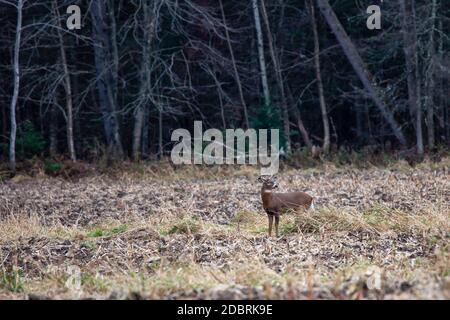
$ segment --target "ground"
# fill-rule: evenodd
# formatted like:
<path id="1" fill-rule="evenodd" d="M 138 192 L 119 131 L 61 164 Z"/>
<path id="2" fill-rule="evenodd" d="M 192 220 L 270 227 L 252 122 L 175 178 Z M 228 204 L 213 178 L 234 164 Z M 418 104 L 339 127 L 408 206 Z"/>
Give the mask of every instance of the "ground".
<path id="1" fill-rule="evenodd" d="M 406 163 L 397 163 L 385 168 L 373 167 L 358 169 L 350 166 L 338 168 L 325 164 L 317 168 L 304 170 L 284 169 L 279 175 L 280 191 L 302 190 L 316 197 L 316 210 L 312 212 L 288 213 L 281 218 L 279 239 L 267 237 L 267 218 L 261 207 L 257 168 L 247 168 L 223 171 L 204 168 L 193 169 L 190 173 L 144 167 L 133 172 L 113 175 L 92 175 L 74 180 L 40 176 L 31 178 L 20 176 L 0 184 L 0 299 L 91 298 L 158 298 L 289 299 L 450 299 L 449 223 L 450 209 L 450 191 L 449 158 L 437 163 L 423 163 L 412 168 Z"/>

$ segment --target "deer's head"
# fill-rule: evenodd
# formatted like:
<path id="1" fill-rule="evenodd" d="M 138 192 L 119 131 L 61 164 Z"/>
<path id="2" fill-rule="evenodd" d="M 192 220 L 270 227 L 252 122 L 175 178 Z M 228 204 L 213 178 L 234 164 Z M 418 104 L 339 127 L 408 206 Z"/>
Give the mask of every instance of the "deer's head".
<path id="1" fill-rule="evenodd" d="M 267 190 L 271 190 L 279 187 L 278 186 L 278 185 L 276 176 L 261 176 L 258 178 L 258 182 L 261 182 L 263 185 L 263 189 Z"/>

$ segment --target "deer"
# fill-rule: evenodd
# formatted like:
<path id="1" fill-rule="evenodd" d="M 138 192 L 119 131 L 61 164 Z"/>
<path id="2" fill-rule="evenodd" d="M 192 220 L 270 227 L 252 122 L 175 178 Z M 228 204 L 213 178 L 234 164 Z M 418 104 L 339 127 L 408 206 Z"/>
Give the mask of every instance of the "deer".
<path id="1" fill-rule="evenodd" d="M 273 192 L 274 189 L 278 188 L 276 176 L 260 176 L 257 181 L 262 182 L 261 196 L 263 207 L 268 216 L 269 228 L 268 232 L 270 238 L 272 234 L 272 229 L 274 218 L 275 220 L 275 228 L 276 236 L 278 239 L 279 233 L 279 225 L 280 215 L 284 213 L 285 211 L 290 209 L 294 210 L 305 209 L 310 209 L 314 210 L 314 198 L 305 192 L 291 192 L 281 193 Z"/>

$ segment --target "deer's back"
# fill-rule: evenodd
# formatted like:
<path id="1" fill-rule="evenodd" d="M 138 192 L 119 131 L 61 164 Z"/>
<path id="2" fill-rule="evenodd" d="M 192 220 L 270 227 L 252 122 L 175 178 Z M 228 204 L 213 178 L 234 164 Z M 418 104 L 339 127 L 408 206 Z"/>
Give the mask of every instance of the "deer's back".
<path id="1" fill-rule="evenodd" d="M 275 208 L 276 207 L 279 209 L 296 209 L 301 207 L 310 208 L 313 198 L 309 195 L 303 192 L 288 192 L 286 193 L 274 193 L 272 196 Z"/>

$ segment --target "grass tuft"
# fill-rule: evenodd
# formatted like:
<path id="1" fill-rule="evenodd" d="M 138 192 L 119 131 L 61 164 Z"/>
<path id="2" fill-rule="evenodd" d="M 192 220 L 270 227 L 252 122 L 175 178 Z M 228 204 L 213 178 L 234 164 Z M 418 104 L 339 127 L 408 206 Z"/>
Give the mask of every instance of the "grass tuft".
<path id="1" fill-rule="evenodd" d="M 102 237 L 107 236 L 111 236 L 115 235 L 120 234 L 128 230 L 128 225 L 124 224 L 119 225 L 119 226 L 107 229 L 100 228 L 96 228 L 92 230 L 87 233 L 87 236 L 91 238 Z"/>
<path id="2" fill-rule="evenodd" d="M 14 293 L 20 293 L 24 291 L 23 281 L 22 283 L 20 268 L 19 270 L 17 267 L 13 267 L 9 270 L 2 269 L 0 273 L 0 289 L 8 291 Z"/>
<path id="3" fill-rule="evenodd" d="M 163 235 L 180 234 L 194 234 L 199 232 L 201 228 L 199 221 L 197 220 L 198 219 L 185 217 L 170 227 L 166 232 L 162 231 Z"/>

